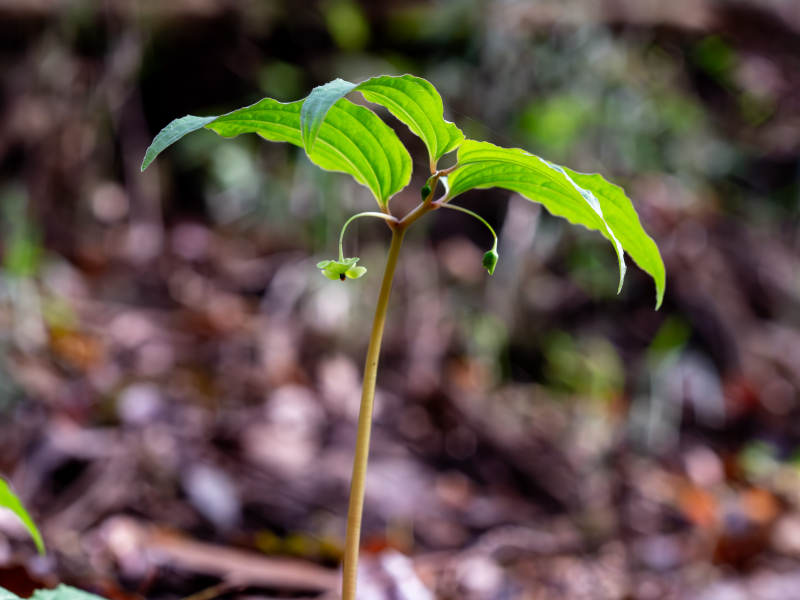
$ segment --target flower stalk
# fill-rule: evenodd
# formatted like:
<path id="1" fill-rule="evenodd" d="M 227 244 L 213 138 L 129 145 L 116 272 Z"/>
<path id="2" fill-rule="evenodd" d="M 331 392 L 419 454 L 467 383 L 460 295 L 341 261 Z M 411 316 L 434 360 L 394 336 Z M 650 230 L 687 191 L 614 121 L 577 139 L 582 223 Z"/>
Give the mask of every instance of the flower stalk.
<path id="1" fill-rule="evenodd" d="M 474 217 L 483 223 L 489 230 L 493 236 L 494 240 L 493 246 L 491 250 L 485 253 L 482 265 L 486 268 L 490 275 L 492 275 L 497 264 L 499 257 L 497 250 L 498 239 L 494 230 L 488 222 L 479 215 L 469 210 L 462 207 L 446 203 L 445 201 L 438 201 L 431 204 L 436 208 L 448 208 L 462 212 Z"/>
<path id="2" fill-rule="evenodd" d="M 363 212 L 350 217 L 343 226 L 340 234 L 339 245 L 339 262 L 344 262 L 343 249 L 343 239 L 345 231 L 350 222 L 361 217 L 374 217 L 381 218 L 389 222 L 397 223 L 398 219 L 390 214 L 374 212 Z"/>

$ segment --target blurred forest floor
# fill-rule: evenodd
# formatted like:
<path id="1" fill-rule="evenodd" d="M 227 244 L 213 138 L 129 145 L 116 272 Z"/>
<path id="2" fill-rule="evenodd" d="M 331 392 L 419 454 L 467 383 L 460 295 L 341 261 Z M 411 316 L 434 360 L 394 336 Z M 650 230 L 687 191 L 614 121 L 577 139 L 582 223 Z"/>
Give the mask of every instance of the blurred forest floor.
<path id="1" fill-rule="evenodd" d="M 341 224 L 357 210 L 374 210 L 369 193 L 341 175 L 321 172 L 293 148 L 245 135 L 230 141 L 202 131 L 174 145 L 143 175 L 138 169 L 151 137 L 175 117 L 223 113 L 267 97 L 294 101 L 326 81 L 410 72 L 429 79 L 442 93 L 447 114 L 470 138 L 521 147 L 583 172 L 598 172 L 624 186 L 663 254 L 668 275 L 665 305 L 655 313 L 653 283 L 633 265 L 618 297 L 614 252 L 601 236 L 568 226 L 527 201 L 498 190 L 475 191 L 462 200 L 500 230 L 500 264 L 490 280 L 480 265 L 490 241 L 481 225 L 460 214 L 434 214 L 409 233 L 401 258 L 382 355 L 366 504 L 361 596 L 366 599 L 776 599 L 800 598 L 800 20 L 796 2 L 443 0 L 436 2 L 186 0 L 125 2 L 0 0 L 0 466 L 40 524 L 50 553 L 38 558 L 15 518 L 0 511 L 0 585 L 26 597 L 37 586 L 64 581 L 112 598 L 241 598 L 336 597 L 363 360 L 388 237 L 382 223 L 357 223 L 345 243 L 370 271 L 365 278 L 342 285 L 325 280 L 313 265 L 334 255 Z M 405 128 L 388 118 L 415 157 L 415 179 L 391 204 L 398 215 L 413 207 L 426 177 L 423 147 Z"/>

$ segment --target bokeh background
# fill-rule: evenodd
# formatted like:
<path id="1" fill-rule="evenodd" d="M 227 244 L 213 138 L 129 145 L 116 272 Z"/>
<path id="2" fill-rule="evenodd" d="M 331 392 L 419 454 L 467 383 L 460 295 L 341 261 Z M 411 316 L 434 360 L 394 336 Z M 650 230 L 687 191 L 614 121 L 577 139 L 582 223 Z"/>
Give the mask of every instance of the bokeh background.
<path id="1" fill-rule="evenodd" d="M 296 148 L 247 135 L 226 141 L 205 130 L 186 137 L 140 174 L 141 158 L 154 135 L 175 117 L 224 113 L 269 96 L 287 102 L 336 77 L 356 81 L 379 74 L 412 73 L 429 79 L 443 95 L 447 115 L 471 138 L 521 148 L 624 185 L 665 259 L 668 277 L 664 306 L 655 313 L 653 282 L 633 264 L 619 296 L 614 251 L 602 237 L 554 218 L 536 205 L 501 190 L 472 191 L 459 200 L 499 229 L 501 261 L 490 279 L 480 265 L 491 239 L 480 223 L 453 211 L 436 211 L 407 234 L 384 340 L 366 505 L 361 596 L 366 599 L 777 599 L 795 598 L 800 588 L 800 161 L 800 6 L 791 0 L 730 3 L 707 0 L 466 0 L 358 2 L 354 0 L 1 0 L 0 5 L 0 472 L 11 481 L 42 528 L 50 553 L 39 558 L 14 517 L 0 512 L 0 584 L 26 596 L 36 586 L 67 582 L 112 598 L 249 598 L 336 597 L 362 366 L 389 234 L 383 223 L 360 219 L 348 231 L 345 254 L 360 256 L 368 276 L 342 285 L 321 278 L 315 262 L 335 256 L 339 229 L 349 214 L 375 208 L 369 193 L 344 175 L 321 172 Z M 386 114 L 416 161 L 413 183 L 391 202 L 397 214 L 413 208 L 426 175 L 425 148 L 406 128 Z"/>

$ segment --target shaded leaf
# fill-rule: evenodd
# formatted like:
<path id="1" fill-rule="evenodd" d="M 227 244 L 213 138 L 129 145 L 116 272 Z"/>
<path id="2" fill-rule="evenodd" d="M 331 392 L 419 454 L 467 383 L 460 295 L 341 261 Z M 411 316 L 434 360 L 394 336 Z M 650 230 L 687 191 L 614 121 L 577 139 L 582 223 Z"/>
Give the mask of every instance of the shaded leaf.
<path id="1" fill-rule="evenodd" d="M 408 126 L 411 131 L 422 139 L 428 150 L 432 168 L 441 156 L 456 149 L 464 139 L 463 133 L 453 123 L 443 119 L 443 104 L 440 96 L 432 84 L 421 78 L 410 75 L 404 75 L 399 77 L 387 76 L 374 77 L 359 84 L 354 84 L 338 79 L 314 89 L 307 99 L 301 114 L 303 140 L 307 151 L 314 147 L 319 130 L 329 110 L 349 92 L 359 90 L 367 101 L 386 107 L 393 115 Z"/>
<path id="2" fill-rule="evenodd" d="M 328 112 L 337 102 L 356 87 L 356 85 L 338 78 L 326 84 L 315 88 L 305 100 L 301 112 L 301 131 L 305 149 L 308 154 L 312 152 L 320 129 L 324 122 Z"/>
<path id="3" fill-rule="evenodd" d="M 36 525 L 17 496 L 11 489 L 6 481 L 0 478 L 0 506 L 6 507 L 16 514 L 23 523 L 35 543 L 40 554 L 44 555 L 46 553 L 42 537 Z"/>
<path id="4" fill-rule="evenodd" d="M 600 232 L 612 242 L 617 253 L 620 272 L 620 290 L 624 279 L 626 268 L 623 256 L 626 249 L 640 267 L 654 278 L 657 291 L 657 308 L 662 303 L 665 285 L 665 271 L 658 248 L 642 227 L 630 201 L 621 189 L 607 182 L 599 175 L 585 175 L 560 167 L 523 150 L 500 148 L 489 143 L 466 140 L 460 148 L 458 155 L 459 168 L 449 175 L 447 182 L 449 199 L 472 188 L 500 187 L 514 191 L 533 201 L 540 202 L 553 214 Z"/>
<path id="5" fill-rule="evenodd" d="M 201 128 L 215 120 L 216 117 L 198 117 L 189 115 L 175 120 L 165 127 L 156 137 L 147 150 L 140 170 L 144 171 L 163 150 L 189 133 Z"/>

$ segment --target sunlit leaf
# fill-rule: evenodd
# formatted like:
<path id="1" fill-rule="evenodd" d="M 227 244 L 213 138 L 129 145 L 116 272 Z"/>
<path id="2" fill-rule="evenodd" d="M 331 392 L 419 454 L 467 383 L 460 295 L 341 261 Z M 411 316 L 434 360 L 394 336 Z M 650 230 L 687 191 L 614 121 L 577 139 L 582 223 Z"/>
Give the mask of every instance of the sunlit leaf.
<path id="1" fill-rule="evenodd" d="M 22 522 L 35 543 L 40 554 L 45 555 L 45 547 L 40 533 L 37 527 L 20 500 L 10 487 L 6 481 L 0 478 L 0 506 L 10 509 Z"/>
<path id="2" fill-rule="evenodd" d="M 611 241 L 617 253 L 620 272 L 620 290 L 625 276 L 624 251 L 628 251 L 639 266 L 653 277 L 656 285 L 657 307 L 662 303 L 665 285 L 665 270 L 658 248 L 644 230 L 630 201 L 620 188 L 606 181 L 599 175 L 585 175 L 558 166 L 522 150 L 500 148 L 489 143 L 467 140 L 461 145 L 458 155 L 459 167 L 447 178 L 448 199 L 474 188 L 500 187 L 514 191 L 533 201 L 540 202 L 553 214 L 600 232 Z"/>
<path id="3" fill-rule="evenodd" d="M 356 105 L 344 99 L 329 110 L 325 122 L 319 129 L 317 143 L 309 156 L 312 162 L 327 170 L 349 173 L 360 183 L 368 187 L 381 205 L 385 205 L 392 196 L 409 183 L 412 169 L 411 159 L 407 151 L 390 127 L 368 108 Z M 147 153 L 143 170 L 158 153 L 187 133 L 203 127 L 213 130 L 223 137 L 233 137 L 243 133 L 256 133 L 267 140 L 291 143 L 303 148 L 300 126 L 300 115 L 304 100 L 288 103 L 281 103 L 267 98 L 251 106 L 217 117 L 208 117 L 203 121 L 184 122 L 188 117 L 175 121 L 176 127 L 167 126 L 156 138 Z"/>
<path id="4" fill-rule="evenodd" d="M 563 169 L 580 187 L 591 192 L 599 201 L 606 221 L 611 227 L 625 251 L 631 256 L 638 266 L 652 277 L 656 286 L 656 309 L 662 304 L 666 283 L 666 274 L 664 264 L 656 243 L 644 230 L 634 207 L 622 188 L 607 181 L 599 174 L 586 174 L 578 173 L 568 168 Z"/>
<path id="5" fill-rule="evenodd" d="M 456 149 L 464 139 L 463 133 L 451 122 L 444 120 L 442 99 L 432 84 L 421 78 L 409 75 L 399 77 L 387 76 L 375 77 L 356 85 L 339 79 L 314 89 L 306 100 L 301 116 L 303 139 L 307 151 L 314 147 L 319 130 L 329 110 L 349 92 L 359 90 L 367 101 L 386 107 L 393 115 L 408 126 L 411 131 L 422 139 L 428 150 L 432 168 L 441 156 Z"/>
<path id="6" fill-rule="evenodd" d="M 408 75 L 400 77 L 383 76 L 368 80 L 359 85 L 358 89 L 368 101 L 384 106 L 396 117 L 408 126 L 410 130 L 422 139 L 428 149 L 431 161 L 435 162 L 444 155 L 458 148 L 464 140 L 464 135 L 454 123 L 447 121 L 443 118 L 443 105 L 441 97 L 432 84 L 424 79 Z"/>

